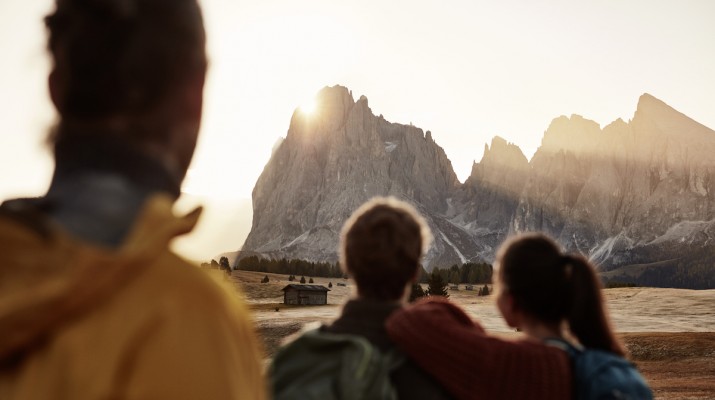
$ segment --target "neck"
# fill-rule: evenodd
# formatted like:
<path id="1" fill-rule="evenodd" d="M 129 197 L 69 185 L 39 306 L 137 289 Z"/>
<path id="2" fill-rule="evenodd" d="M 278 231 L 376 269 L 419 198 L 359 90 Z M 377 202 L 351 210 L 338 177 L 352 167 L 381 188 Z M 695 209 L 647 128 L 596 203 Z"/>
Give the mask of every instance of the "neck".
<path id="1" fill-rule="evenodd" d="M 358 295 L 352 297 L 352 299 L 362 301 L 364 302 L 379 303 L 387 305 L 402 306 L 407 304 L 406 300 L 402 298 L 394 300 L 383 300 L 362 296 L 358 291 Z"/>
<path id="2" fill-rule="evenodd" d="M 135 186 L 145 192 L 163 192 L 177 199 L 180 194 L 180 187 L 181 179 L 176 173 L 172 173 L 162 161 L 143 152 L 119 136 L 99 134 L 93 135 L 83 135 L 59 139 L 55 148 L 56 167 L 53 179 L 53 185 L 82 174 L 90 173 L 111 174 L 122 177 Z"/>
<path id="3" fill-rule="evenodd" d="M 564 332 L 560 323 L 553 324 L 549 324 L 533 320 L 523 321 L 519 328 L 530 337 L 542 340 L 550 338 L 557 338 L 564 339 Z"/>
<path id="4" fill-rule="evenodd" d="M 69 233 L 86 241 L 112 247 L 119 246 L 133 225 L 147 198 L 161 192 L 177 199 L 180 193 L 179 180 L 167 170 L 162 163 L 130 145 L 120 137 L 115 137 L 104 135 L 83 135 L 78 137 L 64 138 L 55 145 L 56 168 L 49 190 L 43 200 L 48 209 L 48 214 Z"/>

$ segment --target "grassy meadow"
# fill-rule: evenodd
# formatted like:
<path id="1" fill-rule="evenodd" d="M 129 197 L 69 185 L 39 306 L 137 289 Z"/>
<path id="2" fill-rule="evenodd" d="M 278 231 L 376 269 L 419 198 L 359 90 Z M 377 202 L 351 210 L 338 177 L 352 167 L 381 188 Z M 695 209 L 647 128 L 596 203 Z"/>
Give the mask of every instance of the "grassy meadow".
<path id="1" fill-rule="evenodd" d="M 715 399 L 715 290 L 700 290 L 645 288 L 627 288 L 607 289 L 605 293 L 612 319 L 618 333 L 630 351 L 631 358 L 651 384 L 657 399 Z M 291 283 L 300 283 L 288 281 L 288 275 L 270 274 L 234 270 L 231 278 L 242 293 L 252 310 L 258 332 L 263 341 L 267 356 L 271 356 L 285 339 L 307 325 L 328 323 L 339 315 L 341 307 L 354 293 L 354 282 L 339 278 L 313 278 L 313 284 L 327 286 L 332 283 L 327 306 L 300 306 L 284 305 L 282 288 Z M 522 334 L 513 331 L 502 320 L 495 306 L 492 296 L 478 296 L 476 291 L 468 291 L 460 284 L 460 291 L 450 290 L 450 298 L 493 334 L 516 339 Z M 260 283 L 266 274 L 269 278 L 269 283 Z M 338 281 L 347 286 L 337 286 Z"/>

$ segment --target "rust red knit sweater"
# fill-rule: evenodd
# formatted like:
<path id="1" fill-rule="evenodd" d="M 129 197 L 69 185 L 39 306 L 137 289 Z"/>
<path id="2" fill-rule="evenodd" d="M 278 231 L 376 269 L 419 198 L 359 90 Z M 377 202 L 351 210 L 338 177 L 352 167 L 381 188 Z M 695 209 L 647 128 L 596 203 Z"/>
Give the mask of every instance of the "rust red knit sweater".
<path id="1" fill-rule="evenodd" d="M 557 348 L 526 340 L 510 341 L 487 335 L 482 327 L 470 319 L 460 308 L 443 298 L 425 300 L 393 313 L 387 322 L 388 333 L 394 342 L 425 370 L 435 377 L 453 395 L 460 399 L 506 399 L 555 400 L 571 398 L 571 380 L 570 363 L 566 353 Z"/>

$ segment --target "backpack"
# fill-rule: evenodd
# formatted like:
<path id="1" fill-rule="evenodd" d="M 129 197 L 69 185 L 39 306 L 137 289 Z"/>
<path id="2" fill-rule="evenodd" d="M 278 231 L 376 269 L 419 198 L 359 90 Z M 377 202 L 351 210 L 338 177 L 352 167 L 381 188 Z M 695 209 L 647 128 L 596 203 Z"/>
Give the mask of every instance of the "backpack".
<path id="1" fill-rule="evenodd" d="M 316 329 L 304 333 L 295 340 L 279 350 L 269 368 L 270 383 L 274 400 L 303 399 L 307 400 L 318 399 L 322 400 L 339 399 L 343 400 L 378 399 L 394 400 L 398 398 L 390 378 L 391 373 L 406 360 L 403 355 L 393 350 L 383 353 L 362 336 L 330 333 Z"/>
<path id="2" fill-rule="evenodd" d="M 574 382 L 574 391 L 576 400 L 653 400 L 653 394 L 642 376 L 633 364 L 624 358 L 610 352 L 594 349 L 585 349 L 581 347 L 577 347 L 565 341 L 558 339 L 548 339 L 545 343 L 561 348 L 569 354 L 571 360 Z"/>

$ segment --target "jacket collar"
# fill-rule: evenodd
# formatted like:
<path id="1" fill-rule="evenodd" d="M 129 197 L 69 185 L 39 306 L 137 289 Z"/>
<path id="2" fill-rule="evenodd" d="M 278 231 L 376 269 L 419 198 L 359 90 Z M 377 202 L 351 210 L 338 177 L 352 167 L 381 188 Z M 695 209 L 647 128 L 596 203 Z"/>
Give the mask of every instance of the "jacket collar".
<path id="1" fill-rule="evenodd" d="M 172 210 L 173 201 L 165 195 L 158 195 L 149 199 L 123 244 L 116 250 L 92 246 L 66 234 L 55 226 L 45 238 L 16 218 L 12 219 L 0 215 L 0 259 L 4 267 L 0 270 L 0 328 L 0 366 L 32 348 L 34 344 L 93 309 L 97 304 L 110 298 L 149 267 L 152 262 L 168 251 L 169 242 L 177 236 L 190 232 L 197 222 L 201 209 L 197 209 L 182 217 L 173 216 Z M 10 213 L 29 212 L 33 210 L 15 210 Z"/>

